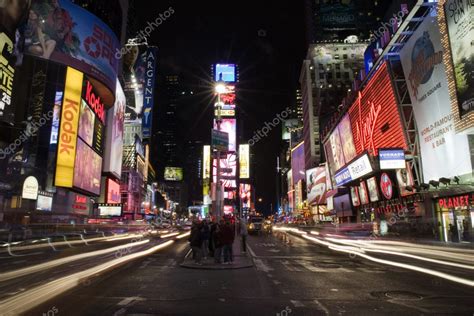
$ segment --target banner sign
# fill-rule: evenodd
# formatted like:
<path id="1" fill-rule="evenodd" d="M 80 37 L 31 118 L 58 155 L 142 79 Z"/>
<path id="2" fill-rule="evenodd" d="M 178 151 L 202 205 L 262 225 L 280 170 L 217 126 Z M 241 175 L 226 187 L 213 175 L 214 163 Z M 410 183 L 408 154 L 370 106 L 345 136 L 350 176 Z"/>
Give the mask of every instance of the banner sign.
<path id="1" fill-rule="evenodd" d="M 144 139 L 148 139 L 151 137 L 152 123 L 152 114 L 154 103 L 154 91 L 156 72 L 156 63 L 157 47 L 151 47 L 147 49 L 146 53 L 145 76 L 143 104 L 143 112 L 142 123 L 143 129 L 142 131 Z"/>

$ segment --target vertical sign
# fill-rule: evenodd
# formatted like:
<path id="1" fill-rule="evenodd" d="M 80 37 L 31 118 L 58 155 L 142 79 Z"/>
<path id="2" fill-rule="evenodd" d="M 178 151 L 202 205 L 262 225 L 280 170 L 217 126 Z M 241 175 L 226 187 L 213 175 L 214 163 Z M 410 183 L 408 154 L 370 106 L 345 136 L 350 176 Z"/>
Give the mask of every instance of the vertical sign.
<path id="1" fill-rule="evenodd" d="M 208 179 L 210 178 L 211 158 L 211 150 L 209 145 L 205 145 L 203 148 L 203 179 Z"/>
<path id="2" fill-rule="evenodd" d="M 154 101 L 154 88 L 155 82 L 156 60 L 156 55 L 157 51 L 156 47 L 149 47 L 146 53 L 145 78 L 143 105 L 143 115 L 142 119 L 143 131 L 143 138 L 146 139 L 151 137 L 152 117 L 152 113 Z"/>
<path id="3" fill-rule="evenodd" d="M 250 164 L 249 149 L 249 145 L 247 144 L 243 144 L 239 146 L 239 153 L 240 173 L 240 178 L 242 179 L 246 179 L 250 178 Z"/>
<path id="4" fill-rule="evenodd" d="M 76 147 L 81 97 L 83 78 L 83 73 L 72 68 L 68 67 L 67 71 L 64 95 L 62 109 L 58 142 L 57 163 L 56 170 L 55 185 L 62 187 L 72 187 L 73 185 L 74 168 L 76 153 Z"/>
<path id="5" fill-rule="evenodd" d="M 13 66 L 13 56 L 14 44 L 12 40 L 8 37 L 6 33 L 0 33 L 0 102 L 0 120 L 12 123 L 14 118 L 14 113 L 12 107 L 11 101 L 12 95 L 13 81 L 15 70 Z"/>

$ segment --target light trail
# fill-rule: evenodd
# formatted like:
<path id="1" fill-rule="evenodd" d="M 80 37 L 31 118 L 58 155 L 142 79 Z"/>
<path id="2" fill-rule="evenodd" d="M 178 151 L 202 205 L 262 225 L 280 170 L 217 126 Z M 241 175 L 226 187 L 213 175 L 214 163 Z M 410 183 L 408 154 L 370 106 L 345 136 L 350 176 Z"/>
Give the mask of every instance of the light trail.
<path id="1" fill-rule="evenodd" d="M 80 284 L 81 280 L 89 278 L 114 267 L 140 257 L 146 256 L 171 245 L 175 242 L 171 240 L 159 245 L 154 246 L 149 249 L 128 255 L 127 256 L 111 260 L 98 266 L 64 277 L 36 287 L 10 298 L 0 301 L 0 311 L 5 314 L 18 315 L 26 312 L 71 289 Z"/>
<path id="2" fill-rule="evenodd" d="M 176 237 L 178 239 L 180 239 L 190 236 L 190 232 L 188 232 L 183 234 L 182 234 Z"/>

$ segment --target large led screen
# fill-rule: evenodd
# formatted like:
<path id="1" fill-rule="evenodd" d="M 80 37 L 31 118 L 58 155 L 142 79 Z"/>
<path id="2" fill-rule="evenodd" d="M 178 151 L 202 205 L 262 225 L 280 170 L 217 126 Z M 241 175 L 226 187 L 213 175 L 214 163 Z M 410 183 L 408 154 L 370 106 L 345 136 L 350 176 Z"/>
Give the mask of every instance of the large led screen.
<path id="1" fill-rule="evenodd" d="M 441 37 L 436 17 L 426 17 L 424 21 L 405 45 L 400 54 L 402 64 L 409 91 L 418 128 L 418 135 L 421 153 L 423 173 L 425 182 L 432 180 L 437 180 L 442 177 L 452 177 L 471 173 L 472 167 L 468 139 L 467 135 L 455 134 L 455 120 L 451 107 L 446 70 L 443 60 L 443 47 L 441 43 Z"/>
<path id="2" fill-rule="evenodd" d="M 318 204 L 318 205 L 322 204 L 326 204 L 326 199 L 325 195 L 327 190 L 326 185 L 326 169 L 324 165 L 320 167 L 314 168 L 306 171 L 306 177 L 307 197 L 307 201 L 309 205 Z"/>
<path id="3" fill-rule="evenodd" d="M 164 179 L 168 181 L 182 181 L 183 179 L 183 170 L 182 168 L 174 167 L 166 167 L 164 173 Z"/>
<path id="4" fill-rule="evenodd" d="M 107 186 L 107 198 L 106 203 L 121 203 L 120 184 L 112 179 L 108 178 L 106 188 Z"/>
<path id="5" fill-rule="evenodd" d="M 77 144 L 77 151 L 74 172 L 74 187 L 88 192 L 96 195 L 100 194 L 101 177 L 102 159 L 94 150 L 86 144 L 80 139 L 78 139 Z"/>
<path id="6" fill-rule="evenodd" d="M 39 0 L 32 3 L 25 35 L 25 53 L 41 58 L 55 61 L 75 68 L 98 79 L 107 85 L 110 91 L 115 91 L 115 87 L 119 60 L 116 56 L 120 44 L 114 32 L 103 22 L 88 11 L 68 0 L 51 1 L 47 0 Z"/>
<path id="7" fill-rule="evenodd" d="M 306 180 L 305 166 L 304 159 L 304 141 L 297 146 L 291 150 L 291 158 L 292 176 L 293 186 L 301 180 Z"/>
<path id="8" fill-rule="evenodd" d="M 356 151 L 353 138 L 350 119 L 348 114 L 346 114 L 341 121 L 330 135 L 328 140 L 325 144 L 325 149 L 330 168 L 333 175 L 335 175 L 336 171 L 343 167 L 353 159 L 356 155 Z"/>
<path id="9" fill-rule="evenodd" d="M 214 129 L 222 131 L 228 133 L 229 137 L 229 151 L 234 152 L 237 150 L 236 139 L 236 119 L 226 118 L 225 118 L 221 120 L 220 129 L 217 128 L 217 124 L 215 120 L 214 123 Z"/>
<path id="10" fill-rule="evenodd" d="M 234 82 L 236 81 L 236 69 L 235 64 L 216 64 L 215 67 L 215 81 Z"/>
<path id="11" fill-rule="evenodd" d="M 400 119 L 400 115 L 395 95 L 386 63 L 383 63 L 370 80 L 368 84 L 359 94 L 359 96 L 349 110 L 350 121 L 357 155 L 367 150 L 374 155 L 378 155 L 378 148 L 402 148 L 407 151 L 407 146 L 403 127 Z"/>

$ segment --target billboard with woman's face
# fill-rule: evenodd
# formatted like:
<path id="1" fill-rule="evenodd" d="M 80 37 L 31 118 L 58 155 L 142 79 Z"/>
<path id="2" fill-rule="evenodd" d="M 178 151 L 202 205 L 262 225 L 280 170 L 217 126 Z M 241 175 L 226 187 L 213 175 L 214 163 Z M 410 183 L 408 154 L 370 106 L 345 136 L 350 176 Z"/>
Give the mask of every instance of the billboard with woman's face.
<path id="1" fill-rule="evenodd" d="M 68 0 L 39 0 L 33 2 L 29 13 L 28 22 L 25 33 L 25 53 L 42 58 L 68 65 L 96 78 L 105 84 L 111 91 L 115 91 L 116 80 L 118 68 L 118 59 L 114 56 L 120 44 L 114 32 L 101 20 L 86 10 Z"/>

